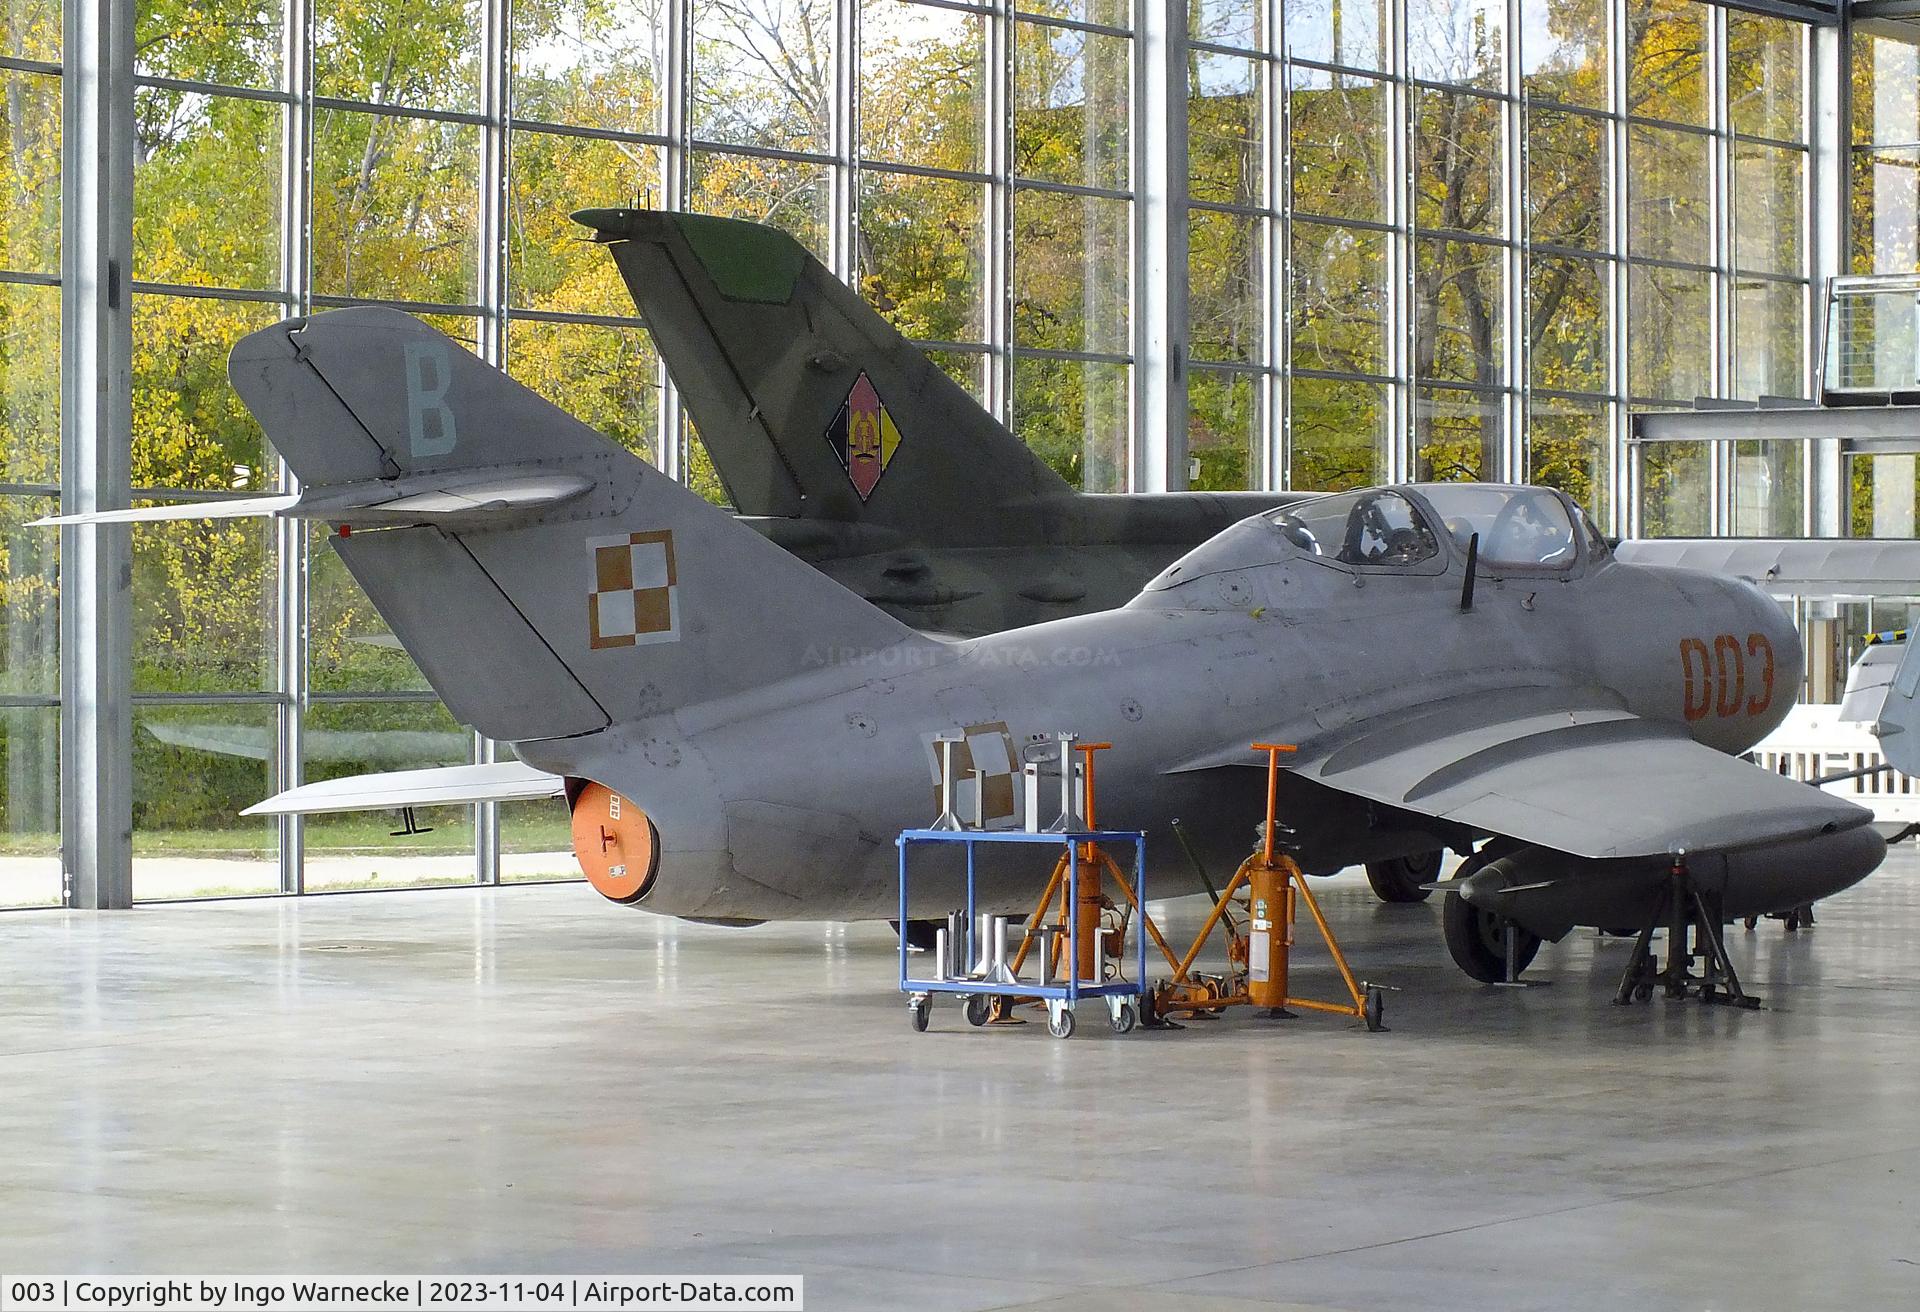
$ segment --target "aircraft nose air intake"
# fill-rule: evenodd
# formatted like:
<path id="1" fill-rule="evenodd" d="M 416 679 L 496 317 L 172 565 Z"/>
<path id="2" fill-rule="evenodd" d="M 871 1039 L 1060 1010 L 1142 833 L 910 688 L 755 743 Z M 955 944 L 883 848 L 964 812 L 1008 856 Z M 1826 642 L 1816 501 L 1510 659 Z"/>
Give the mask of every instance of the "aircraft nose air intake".
<path id="1" fill-rule="evenodd" d="M 575 854 L 590 885 L 609 900 L 626 906 L 638 902 L 650 891 L 658 871 L 660 844 L 656 828 L 643 810 L 622 795 L 598 783 L 587 782 L 574 800 L 572 811 L 572 838 Z"/>

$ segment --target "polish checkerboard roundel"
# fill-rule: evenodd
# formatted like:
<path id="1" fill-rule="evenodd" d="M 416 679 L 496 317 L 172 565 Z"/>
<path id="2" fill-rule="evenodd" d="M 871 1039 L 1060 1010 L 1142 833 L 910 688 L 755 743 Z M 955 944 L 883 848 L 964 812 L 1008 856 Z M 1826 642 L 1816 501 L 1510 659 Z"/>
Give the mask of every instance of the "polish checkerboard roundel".
<path id="1" fill-rule="evenodd" d="M 653 531 L 589 539 L 587 543 L 591 564 L 591 587 L 588 604 L 591 649 L 597 650 L 675 641 L 679 639 L 679 613 L 673 536 L 671 531 Z"/>

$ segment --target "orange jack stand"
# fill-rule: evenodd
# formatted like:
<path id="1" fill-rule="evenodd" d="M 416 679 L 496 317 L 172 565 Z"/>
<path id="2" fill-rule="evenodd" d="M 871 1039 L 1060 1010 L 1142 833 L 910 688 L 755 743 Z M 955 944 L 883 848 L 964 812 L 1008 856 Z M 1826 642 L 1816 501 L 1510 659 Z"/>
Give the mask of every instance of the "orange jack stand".
<path id="1" fill-rule="evenodd" d="M 1066 906 L 1069 860 L 1064 850 L 1057 860 L 1010 967 L 1017 976 L 1036 938 L 1041 936 L 1057 896 L 1062 901 L 1054 924 L 1060 931 L 1049 948 L 1048 979 L 1060 974 L 1068 936 L 1064 933 L 1070 914 L 1078 917 L 1079 959 L 1073 965 L 1082 981 L 1099 979 L 1107 938 L 1101 931 L 1102 914 L 1114 906 L 1102 888 L 1102 871 L 1117 871 L 1115 864 L 1093 843 L 1079 845 L 1079 906 Z M 1082 752 L 1085 784 L 1085 824 L 1088 829 L 1096 828 L 1095 752 L 1112 748 L 1109 742 L 1075 744 L 1075 750 Z"/>
<path id="2" fill-rule="evenodd" d="M 1037 938 L 1051 932 L 1048 979 L 1062 975 L 1066 950 L 1068 916 L 1080 916 L 1077 934 L 1081 956 L 1072 965 L 1083 982 L 1102 979 L 1105 958 L 1121 959 L 1124 936 L 1123 927 L 1102 929 L 1103 914 L 1118 909 L 1103 887 L 1103 876 L 1111 879 L 1162 953 L 1172 960 L 1171 949 L 1138 900 L 1122 868 L 1096 843 L 1079 844 L 1079 906 L 1067 906 L 1069 858 L 1064 851 L 1057 861 L 1010 965 L 1014 975 L 1018 974 Z M 1085 824 L 1089 830 L 1097 828 L 1095 753 L 1113 747 L 1107 742 L 1076 744 L 1074 749 L 1084 754 Z M 1003 1022 L 1011 1019 L 1012 998 L 995 999 L 995 1020 Z M 1056 915 L 1052 908 L 1057 897 L 1060 905 Z"/>
<path id="3" fill-rule="evenodd" d="M 1150 1019 L 1162 1019 L 1171 1012 L 1214 1015 L 1228 1005 L 1266 1006 L 1272 1016 L 1287 1017 L 1289 1007 L 1360 1018 L 1371 1032 L 1382 1030 L 1383 997 L 1380 988 L 1358 983 L 1301 870 L 1291 858 L 1275 850 L 1277 827 L 1277 784 L 1280 754 L 1297 750 L 1290 745 L 1254 743 L 1253 750 L 1267 752 L 1268 782 L 1263 847 L 1243 862 L 1220 895 L 1190 948 L 1177 960 L 1150 919 L 1143 920 L 1175 972 L 1152 994 Z M 1304 903 L 1332 957 L 1351 1000 L 1333 1003 L 1289 994 L 1289 970 L 1297 903 Z M 1229 973 L 1222 978 L 1193 975 L 1192 966 L 1216 928 L 1226 921 Z M 1241 887 L 1248 889 L 1249 924 L 1244 934 L 1233 923 L 1228 907 Z"/>

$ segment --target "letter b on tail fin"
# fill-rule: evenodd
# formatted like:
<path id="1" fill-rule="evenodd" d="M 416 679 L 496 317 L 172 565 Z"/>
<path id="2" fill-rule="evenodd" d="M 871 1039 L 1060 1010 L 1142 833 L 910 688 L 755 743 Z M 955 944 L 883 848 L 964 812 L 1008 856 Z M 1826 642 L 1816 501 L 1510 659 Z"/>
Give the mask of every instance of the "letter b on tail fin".
<path id="1" fill-rule="evenodd" d="M 410 453 L 417 461 L 452 454 L 457 444 L 457 428 L 453 413 L 446 403 L 451 374 L 449 344 L 445 339 L 438 341 L 426 340 L 406 342 L 404 349 Z"/>

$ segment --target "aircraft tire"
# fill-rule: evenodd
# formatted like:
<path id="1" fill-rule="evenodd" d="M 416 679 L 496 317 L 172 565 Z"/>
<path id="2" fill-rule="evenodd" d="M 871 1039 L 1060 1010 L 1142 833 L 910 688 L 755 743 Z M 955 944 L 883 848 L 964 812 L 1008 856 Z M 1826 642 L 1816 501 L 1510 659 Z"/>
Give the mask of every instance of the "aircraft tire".
<path id="1" fill-rule="evenodd" d="M 1501 917 L 1474 906 L 1456 894 L 1447 897 L 1443 906 L 1443 930 L 1449 952 L 1455 962 L 1469 977 L 1484 983 L 1500 983 L 1506 980 L 1506 970 Z M 1521 929 L 1516 946 L 1516 972 L 1524 972 L 1542 946 L 1540 939 Z"/>
<path id="2" fill-rule="evenodd" d="M 943 927 L 942 922 L 931 920 L 908 920 L 905 936 L 910 949 L 921 951 L 932 951 L 935 945 L 935 935 L 937 930 Z M 889 920 L 889 924 L 898 935 L 901 931 L 901 923 L 896 920 Z"/>
<path id="3" fill-rule="evenodd" d="M 1412 904 L 1427 901 L 1431 891 L 1419 886 L 1438 879 L 1445 854 L 1443 849 L 1427 853 L 1367 863 L 1365 867 L 1368 881 L 1380 901 L 1390 904 Z"/>

